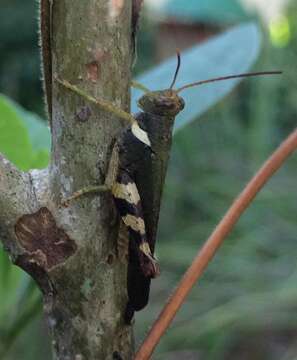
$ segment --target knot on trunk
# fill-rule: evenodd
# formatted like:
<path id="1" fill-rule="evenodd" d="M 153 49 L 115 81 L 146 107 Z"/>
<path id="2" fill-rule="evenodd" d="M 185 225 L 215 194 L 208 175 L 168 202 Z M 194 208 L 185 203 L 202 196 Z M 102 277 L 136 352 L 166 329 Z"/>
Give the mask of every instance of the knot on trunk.
<path id="1" fill-rule="evenodd" d="M 23 215 L 17 222 L 15 226 L 15 230 L 16 236 L 22 248 L 25 250 L 27 261 L 34 263 L 46 271 L 63 262 L 69 257 L 75 253 L 77 249 L 77 245 L 67 234 L 63 229 L 58 228 L 55 220 L 51 212 L 46 207 L 42 207 L 35 213 Z"/>

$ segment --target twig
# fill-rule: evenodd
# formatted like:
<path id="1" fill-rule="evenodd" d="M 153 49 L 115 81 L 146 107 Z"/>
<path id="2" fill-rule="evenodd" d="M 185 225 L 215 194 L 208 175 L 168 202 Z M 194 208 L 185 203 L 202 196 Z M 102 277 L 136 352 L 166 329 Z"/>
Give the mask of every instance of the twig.
<path id="1" fill-rule="evenodd" d="M 291 135 L 285 140 L 264 164 L 237 198 L 227 212 L 208 239 L 185 274 L 177 288 L 167 302 L 158 318 L 154 324 L 145 340 L 135 356 L 135 360 L 145 360 L 149 359 L 154 349 L 162 336 L 172 321 L 175 315 L 185 300 L 190 291 L 203 272 L 226 237 L 230 232 L 244 211 L 249 205 L 263 186 L 269 179 L 281 166 L 285 161 L 297 148 L 297 129 L 295 129 Z"/>

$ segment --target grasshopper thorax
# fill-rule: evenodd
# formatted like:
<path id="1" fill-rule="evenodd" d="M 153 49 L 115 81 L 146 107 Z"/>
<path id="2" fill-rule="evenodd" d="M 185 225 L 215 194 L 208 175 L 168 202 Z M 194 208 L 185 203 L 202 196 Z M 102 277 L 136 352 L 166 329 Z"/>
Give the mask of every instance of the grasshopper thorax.
<path id="1" fill-rule="evenodd" d="M 182 111 L 185 105 L 183 98 L 181 98 L 175 90 L 171 89 L 167 89 L 165 90 L 149 92 L 142 96 L 138 101 L 138 106 L 145 112 L 163 116 L 167 116 L 174 117 L 181 111 Z"/>

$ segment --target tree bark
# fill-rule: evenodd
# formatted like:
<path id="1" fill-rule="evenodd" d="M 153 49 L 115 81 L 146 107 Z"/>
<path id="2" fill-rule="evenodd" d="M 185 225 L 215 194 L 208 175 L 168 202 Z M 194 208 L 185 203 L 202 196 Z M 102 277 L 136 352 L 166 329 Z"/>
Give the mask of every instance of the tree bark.
<path id="1" fill-rule="evenodd" d="M 113 114 L 103 112 L 57 83 L 55 77 L 69 81 L 95 97 L 101 97 L 128 111 L 130 100 L 131 28 L 131 0 L 60 0 L 52 2 L 52 28 L 51 40 L 52 62 L 52 142 L 51 161 L 48 169 L 40 171 L 35 170 L 26 174 L 19 171 L 4 158 L 0 157 L 0 236 L 13 261 L 29 273 L 39 285 L 43 293 L 44 307 L 52 334 L 54 358 L 61 360 L 131 359 L 133 355 L 133 336 L 131 326 L 124 325 L 123 314 L 127 302 L 126 283 L 127 259 L 117 245 L 119 234 L 119 222 L 109 193 L 85 196 L 71 203 L 68 208 L 61 206 L 61 201 L 79 189 L 91 185 L 104 184 L 113 144 L 123 125 Z"/>

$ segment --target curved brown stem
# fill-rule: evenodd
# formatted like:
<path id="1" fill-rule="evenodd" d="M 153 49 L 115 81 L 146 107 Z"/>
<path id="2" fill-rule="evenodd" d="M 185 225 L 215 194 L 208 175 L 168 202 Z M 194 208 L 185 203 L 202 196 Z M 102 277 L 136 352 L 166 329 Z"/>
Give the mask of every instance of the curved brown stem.
<path id="1" fill-rule="evenodd" d="M 226 237 L 230 232 L 242 214 L 252 201 L 256 195 L 269 179 L 281 166 L 285 161 L 297 148 L 297 129 L 295 129 L 291 135 L 285 140 L 264 164 L 237 198 L 227 212 L 208 239 L 185 274 L 177 288 L 167 302 L 158 318 L 154 324 L 145 340 L 135 356 L 135 360 L 144 360 L 149 359 L 154 349 L 162 336 L 172 321 L 175 315 L 185 300 L 190 291 L 203 272 Z"/>

